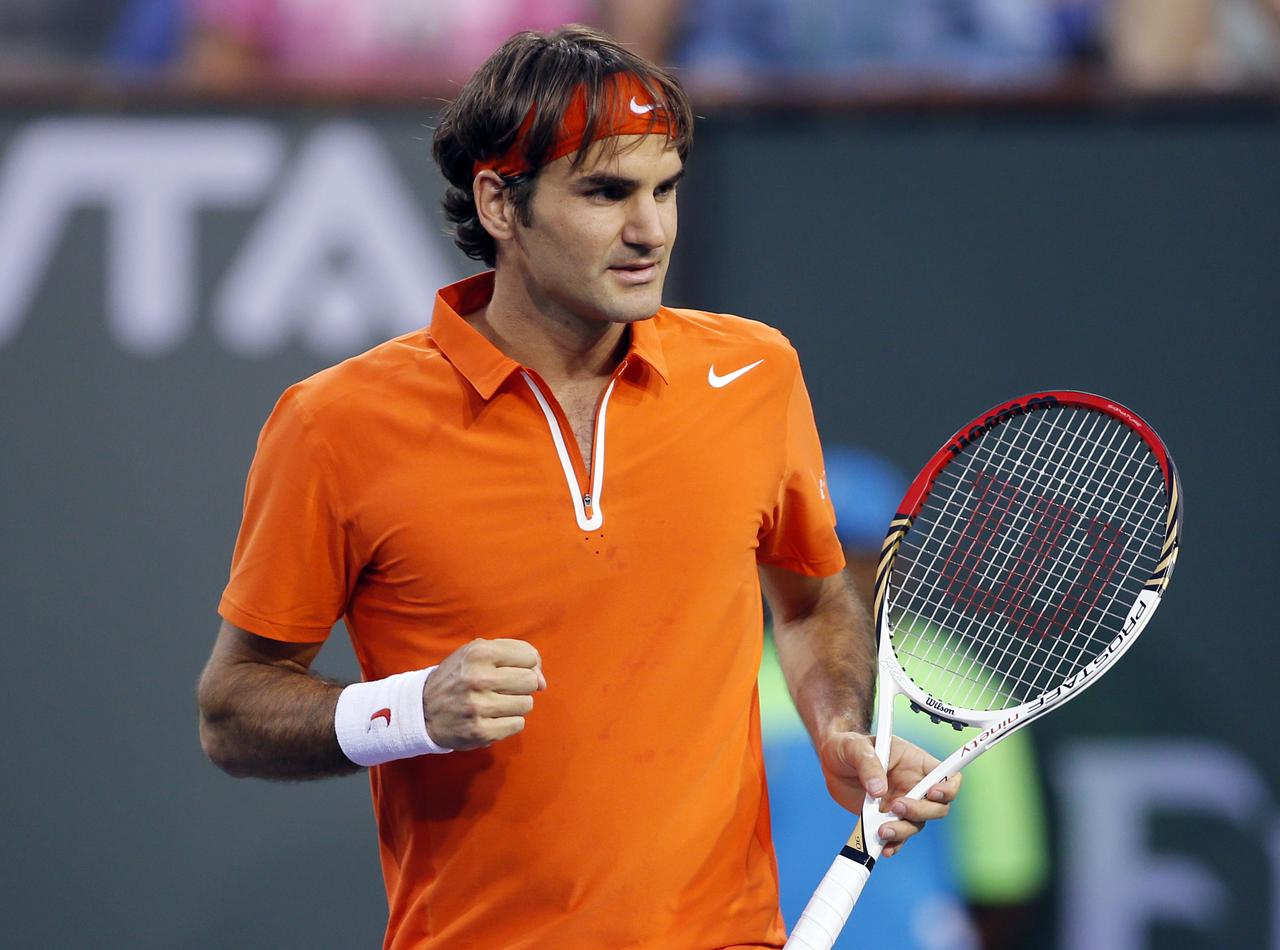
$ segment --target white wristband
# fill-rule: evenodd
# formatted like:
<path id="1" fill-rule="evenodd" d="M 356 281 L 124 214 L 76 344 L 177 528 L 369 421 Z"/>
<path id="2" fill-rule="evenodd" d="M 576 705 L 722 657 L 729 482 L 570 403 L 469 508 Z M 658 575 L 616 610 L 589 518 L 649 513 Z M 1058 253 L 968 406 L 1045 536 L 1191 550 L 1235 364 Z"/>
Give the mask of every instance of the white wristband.
<path id="1" fill-rule="evenodd" d="M 427 731 L 423 700 L 423 691 L 428 678 L 437 667 L 396 674 L 376 681 L 352 684 L 341 691 L 335 713 L 335 731 L 342 751 L 353 762 L 362 766 L 372 766 L 395 760 L 424 754 L 445 753 L 453 751 L 434 742 Z"/>

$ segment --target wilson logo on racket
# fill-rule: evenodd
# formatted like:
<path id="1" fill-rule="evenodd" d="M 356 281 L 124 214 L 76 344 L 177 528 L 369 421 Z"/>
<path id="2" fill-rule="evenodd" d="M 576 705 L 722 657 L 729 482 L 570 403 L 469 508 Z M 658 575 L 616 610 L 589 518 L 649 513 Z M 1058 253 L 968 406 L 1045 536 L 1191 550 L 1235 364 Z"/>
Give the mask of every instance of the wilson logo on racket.
<path id="1" fill-rule="evenodd" d="M 949 714 L 955 714 L 955 709 L 944 704 L 936 700 L 931 697 L 927 697 L 925 704 L 927 707 Z"/>
<path id="2" fill-rule="evenodd" d="M 979 614 L 999 614 L 1023 636 L 1059 636 L 1097 603 L 1112 580 L 1126 540 L 1120 528 L 1106 519 L 1082 515 L 1070 502 L 1025 487 L 1020 481 L 979 470 L 973 476 L 960 520 L 964 523 L 957 538 L 950 548 L 941 569 L 944 596 L 955 608 Z M 993 553 L 1002 546 L 999 571 L 992 572 Z M 1062 550 L 1069 540 L 1074 541 L 1067 563 L 1062 563 Z M 1054 596 L 1066 576 L 1069 580 L 1059 597 Z M 1045 588 L 1050 581 L 1056 586 L 1046 593 Z"/>

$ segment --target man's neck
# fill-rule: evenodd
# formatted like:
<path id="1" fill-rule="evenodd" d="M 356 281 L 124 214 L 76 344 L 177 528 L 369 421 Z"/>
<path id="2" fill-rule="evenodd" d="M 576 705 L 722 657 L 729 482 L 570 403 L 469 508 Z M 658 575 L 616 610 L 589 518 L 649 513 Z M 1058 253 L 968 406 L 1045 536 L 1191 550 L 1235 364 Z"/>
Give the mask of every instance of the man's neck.
<path id="1" fill-rule="evenodd" d="M 587 320 L 567 312 L 550 302 L 533 299 L 519 283 L 495 279 L 493 296 L 485 307 L 463 317 L 505 355 L 532 369 L 551 384 L 563 382 L 580 382 L 609 377 L 625 355 L 631 339 L 627 324 Z"/>

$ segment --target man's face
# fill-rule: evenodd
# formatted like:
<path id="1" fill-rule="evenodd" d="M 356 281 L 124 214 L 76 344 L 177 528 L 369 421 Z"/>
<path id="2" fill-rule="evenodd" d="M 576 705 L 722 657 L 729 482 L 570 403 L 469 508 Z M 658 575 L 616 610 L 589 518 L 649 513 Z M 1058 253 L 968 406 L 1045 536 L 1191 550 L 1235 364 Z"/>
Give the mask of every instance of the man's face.
<path id="1" fill-rule="evenodd" d="M 625 323 L 646 319 L 657 311 L 677 229 L 676 184 L 682 173 L 682 160 L 663 135 L 618 136 L 616 149 L 594 148 L 579 168 L 571 168 L 569 156 L 545 165 L 538 178 L 531 204 L 531 225 L 519 226 L 499 266 L 516 270 L 538 312 L 566 322 Z"/>

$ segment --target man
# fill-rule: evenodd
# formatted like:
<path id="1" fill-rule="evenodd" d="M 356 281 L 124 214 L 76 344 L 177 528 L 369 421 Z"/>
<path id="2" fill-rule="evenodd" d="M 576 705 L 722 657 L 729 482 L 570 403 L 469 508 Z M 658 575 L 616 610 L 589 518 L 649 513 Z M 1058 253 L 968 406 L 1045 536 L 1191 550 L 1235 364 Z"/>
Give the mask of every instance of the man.
<path id="1" fill-rule="evenodd" d="M 692 111 L 673 78 L 594 32 L 573 26 L 549 35 L 520 33 L 495 53 L 446 110 L 433 148 L 450 186 L 444 203 L 462 249 L 494 269 L 440 291 L 429 328 L 391 341 L 288 389 L 265 426 L 247 485 L 244 518 L 220 612 L 225 620 L 199 688 L 202 743 L 212 759 L 232 774 L 308 778 L 369 766 L 390 910 L 386 947 L 779 947 L 784 940 L 765 794 L 755 679 L 762 649 L 761 582 L 774 612 L 779 652 L 792 694 L 820 751 L 831 794 L 853 810 L 869 790 L 900 816 L 886 826 L 890 854 L 926 820 L 945 815 L 957 782 L 941 784 L 924 803 L 898 799 L 935 761 L 905 742 L 894 749 L 887 780 L 867 737 L 873 654 L 865 613 L 845 587 L 812 415 L 794 351 L 777 331 L 741 318 L 661 308 L 661 290 L 676 233 L 675 192 L 691 142 Z M 310 666 L 337 617 L 344 616 L 366 681 L 343 688 L 310 674 Z"/>

